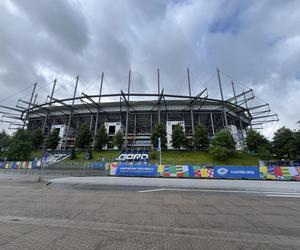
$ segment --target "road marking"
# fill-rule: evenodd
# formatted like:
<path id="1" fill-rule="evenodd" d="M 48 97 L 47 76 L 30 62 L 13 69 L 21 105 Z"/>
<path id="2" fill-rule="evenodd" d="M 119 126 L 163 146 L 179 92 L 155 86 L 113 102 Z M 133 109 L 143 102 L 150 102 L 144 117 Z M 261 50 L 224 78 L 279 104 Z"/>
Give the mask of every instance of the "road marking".
<path id="1" fill-rule="evenodd" d="M 226 190 L 206 189 L 187 189 L 169 188 L 161 188 L 161 189 L 141 190 L 136 192 L 145 193 L 155 192 L 166 191 L 175 191 L 194 192 L 207 192 L 226 193 L 237 193 L 256 194 L 262 194 L 267 196 L 282 197 L 294 197 L 298 198 L 300 197 L 300 193 L 294 192 L 280 192 L 272 191 L 274 192 L 268 191 L 261 191 L 241 190 Z"/>
<path id="2" fill-rule="evenodd" d="M 151 190 L 145 190 L 137 191 L 141 193 L 155 192 L 164 191 L 168 189 L 153 189 Z"/>
<path id="3" fill-rule="evenodd" d="M 160 189 L 144 190 L 139 191 L 137 192 L 145 193 L 152 192 L 169 191 L 177 191 L 194 192 L 214 192 L 231 193 L 262 193 L 258 191 L 254 191 L 238 190 L 224 190 L 206 189 L 187 189 L 169 188 L 162 188 L 164 189 Z"/>
<path id="4" fill-rule="evenodd" d="M 291 198 L 300 198 L 300 195 L 288 194 L 268 194 L 265 196 L 272 197 L 276 197 Z"/>

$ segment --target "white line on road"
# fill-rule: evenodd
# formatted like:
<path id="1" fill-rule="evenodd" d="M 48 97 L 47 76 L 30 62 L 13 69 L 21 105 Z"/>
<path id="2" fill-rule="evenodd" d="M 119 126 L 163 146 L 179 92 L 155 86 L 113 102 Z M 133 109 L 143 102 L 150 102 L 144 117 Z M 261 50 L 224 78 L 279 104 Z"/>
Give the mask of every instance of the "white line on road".
<path id="1" fill-rule="evenodd" d="M 270 194 L 265 196 L 272 197 L 277 197 L 292 198 L 300 198 L 300 195 L 286 194 Z"/>
<path id="2" fill-rule="evenodd" d="M 160 189 L 144 190 L 143 190 L 137 192 L 145 193 L 152 192 L 169 191 L 177 191 L 194 192 L 215 192 L 232 193 L 262 193 L 257 191 L 253 191 L 235 190 L 224 190 L 206 189 L 190 189 L 184 188 L 186 189 L 169 188 L 162 188 L 164 189 Z"/>
<path id="3" fill-rule="evenodd" d="M 175 191 L 194 192 L 208 192 L 227 193 L 239 193 L 258 194 L 263 194 L 267 196 L 271 196 L 286 197 L 296 197 L 296 198 L 300 197 L 300 193 L 294 192 L 269 192 L 261 191 L 241 190 L 226 190 L 206 189 L 185 189 L 167 188 L 163 188 L 161 189 L 142 190 L 137 192 L 144 193 L 156 192 L 165 191 Z"/>
<path id="4" fill-rule="evenodd" d="M 164 191 L 168 189 L 153 189 L 151 190 L 145 190 L 137 191 L 141 193 L 155 192 Z"/>

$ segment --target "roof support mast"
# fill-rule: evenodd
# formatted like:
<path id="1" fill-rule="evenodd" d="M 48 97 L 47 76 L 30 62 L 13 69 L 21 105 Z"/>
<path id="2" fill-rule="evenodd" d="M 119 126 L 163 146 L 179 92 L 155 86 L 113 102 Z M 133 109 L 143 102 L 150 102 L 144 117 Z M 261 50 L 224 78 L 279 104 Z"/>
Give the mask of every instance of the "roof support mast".
<path id="1" fill-rule="evenodd" d="M 37 84 L 37 82 L 35 82 L 33 88 L 33 89 L 30 100 L 28 106 L 28 110 L 31 106 L 32 102 L 35 92 Z M 26 121 L 28 116 L 28 111 L 27 111 L 24 119 L 23 126 L 23 130 L 25 126 L 26 125 Z"/>
<path id="2" fill-rule="evenodd" d="M 158 91 L 158 123 L 160 123 L 160 117 L 161 119 L 160 114 L 160 101 L 161 99 L 159 95 L 161 94 L 160 91 L 160 74 L 159 67 L 157 71 L 157 75 Z"/>
<path id="3" fill-rule="evenodd" d="M 220 75 L 220 71 L 218 67 L 217 69 L 217 73 L 219 85 L 222 102 L 223 110 L 225 124 L 223 125 L 225 125 L 224 128 L 227 128 L 228 127 L 227 114 L 226 116 L 225 104 L 223 94 L 222 85 Z"/>
<path id="4" fill-rule="evenodd" d="M 56 85 L 57 80 L 55 77 L 53 84 L 52 90 L 50 98 L 50 101 L 48 102 L 52 102 L 53 97 Z M 49 115 L 49 111 L 47 111 L 47 114 L 44 121 L 42 131 L 44 135 L 45 132 L 45 127 L 46 129 L 47 122 Z"/>
<path id="5" fill-rule="evenodd" d="M 64 149 L 66 149 L 67 143 L 67 139 L 69 135 L 69 131 L 71 123 L 72 116 L 73 114 L 73 110 L 70 110 L 70 112 L 67 128 L 66 134 L 65 136 Z M 79 79 L 79 75 L 77 75 L 76 80 L 74 92 L 72 102 L 72 106 L 74 106 L 75 100 L 78 84 Z"/>
<path id="6" fill-rule="evenodd" d="M 97 108 L 96 118 L 94 130 L 94 137 L 93 146 L 95 146 L 96 139 L 97 129 L 99 117 L 99 111 Z M 98 104 L 102 103 L 101 102 L 102 89 L 103 85 L 104 76 L 104 72 L 102 72 L 101 77 L 100 89 L 99 94 Z"/>
<path id="7" fill-rule="evenodd" d="M 243 132 L 243 128 L 241 119 L 240 114 L 241 113 L 238 113 L 239 123 L 240 123 L 241 135 L 243 143 L 244 150 L 246 146 L 245 141 L 244 135 Z M 234 82 L 232 80 L 231 84 L 232 84 L 233 95 L 234 93 L 235 104 L 237 105 L 236 93 L 235 88 Z"/>
<path id="8" fill-rule="evenodd" d="M 249 110 L 248 104 L 248 100 L 246 98 L 246 94 L 244 91 L 243 93 L 245 105 L 247 110 Z M 252 129 L 252 116 L 251 118 L 250 125 L 250 129 Z M 252 97 L 253 95 L 253 90 L 252 92 Z"/>
<path id="9" fill-rule="evenodd" d="M 128 83 L 128 93 L 127 102 L 128 102 L 126 114 L 126 120 L 125 135 L 125 148 L 127 151 L 128 143 L 128 126 L 129 110 L 129 102 L 130 92 L 131 76 L 131 70 L 129 70 Z"/>
<path id="10" fill-rule="evenodd" d="M 194 137 L 194 125 L 193 110 L 193 106 L 192 104 L 190 108 L 191 118 L 192 133 L 192 137 Z M 187 68 L 188 85 L 189 90 L 189 94 L 191 101 L 192 99 L 191 90 L 191 86 L 190 75 L 189 68 Z M 194 141 L 193 143 L 194 140 L 192 140 L 193 145 L 194 145 Z"/>

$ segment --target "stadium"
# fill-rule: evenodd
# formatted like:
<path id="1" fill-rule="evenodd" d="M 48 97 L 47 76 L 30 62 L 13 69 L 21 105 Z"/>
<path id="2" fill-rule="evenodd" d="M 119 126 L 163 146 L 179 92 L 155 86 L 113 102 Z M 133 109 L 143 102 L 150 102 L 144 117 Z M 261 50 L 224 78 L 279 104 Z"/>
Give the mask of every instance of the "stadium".
<path id="1" fill-rule="evenodd" d="M 128 80 L 128 87 L 126 93 L 122 90 L 117 93 L 102 94 L 104 73 L 102 73 L 98 92 L 91 95 L 83 92 L 78 96 L 77 90 L 79 75 L 76 79 L 73 95 L 66 98 L 58 99 L 54 97 L 56 85 L 56 80 L 54 80 L 52 91 L 45 102 L 41 104 L 35 103 L 36 89 L 36 82 L 29 100 L 19 100 L 16 107 L 1 106 L 2 120 L 11 126 L 15 125 L 32 129 L 41 128 L 45 137 L 54 129 L 59 130 L 60 141 L 59 149 L 68 149 L 73 147 L 77 131 L 83 123 L 88 123 L 95 141 L 96 131 L 100 126 L 104 124 L 111 139 L 120 129 L 124 136 L 124 149 L 152 149 L 151 136 L 154 127 L 159 123 L 165 124 L 167 132 L 167 148 L 172 149 L 171 137 L 174 125 L 182 124 L 191 150 L 193 146 L 193 136 L 196 125 L 202 122 L 207 128 L 211 139 L 217 132 L 225 128 L 229 129 L 237 144 L 237 149 L 243 149 L 245 145 L 246 131 L 250 128 L 259 128 L 265 123 L 278 121 L 278 114 L 271 114 L 269 104 L 252 105 L 255 98 L 253 89 L 248 89 L 236 94 L 235 83 L 231 81 L 232 97 L 228 99 L 224 98 L 219 68 L 217 71 L 218 87 L 221 99 L 209 99 L 207 87 L 195 94 L 191 94 L 191 85 L 189 69 L 187 69 L 186 94 L 168 94 L 160 86 L 160 80 L 159 69 L 157 73 L 157 88 L 154 93 L 136 93 L 131 88 L 131 73 L 129 69 Z M 110 142 L 106 149 L 114 149 Z"/>

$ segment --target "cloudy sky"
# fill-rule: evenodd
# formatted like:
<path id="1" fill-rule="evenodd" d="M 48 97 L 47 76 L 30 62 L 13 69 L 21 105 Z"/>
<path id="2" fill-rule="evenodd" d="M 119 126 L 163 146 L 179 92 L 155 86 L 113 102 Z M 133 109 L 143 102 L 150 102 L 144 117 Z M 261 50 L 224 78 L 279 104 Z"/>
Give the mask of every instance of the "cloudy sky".
<path id="1" fill-rule="evenodd" d="M 209 0 L 113 0 L 0 0 L 0 104 L 15 105 L 18 98 L 29 98 L 32 85 L 37 80 L 38 103 L 43 103 L 49 93 L 54 77 L 59 78 L 55 97 L 62 97 L 71 93 L 76 75 L 80 74 L 79 94 L 83 91 L 89 93 L 98 92 L 101 72 L 105 72 L 104 92 L 118 92 L 122 89 L 126 90 L 128 68 L 132 68 L 132 92 L 156 92 L 156 69 L 160 67 L 162 86 L 167 93 L 187 93 L 186 67 L 189 67 L 192 75 L 192 90 L 195 95 L 207 86 L 210 98 L 219 98 L 216 68 L 220 68 L 226 98 L 231 95 L 230 81 L 236 80 L 238 92 L 248 88 L 254 88 L 256 96 L 265 102 L 269 103 L 273 112 L 278 113 L 280 121 L 275 128 L 284 125 L 296 129 L 300 114 L 300 1 L 262 0 Z M 266 136 L 271 136 L 275 125 L 271 124 L 263 131 Z"/>

